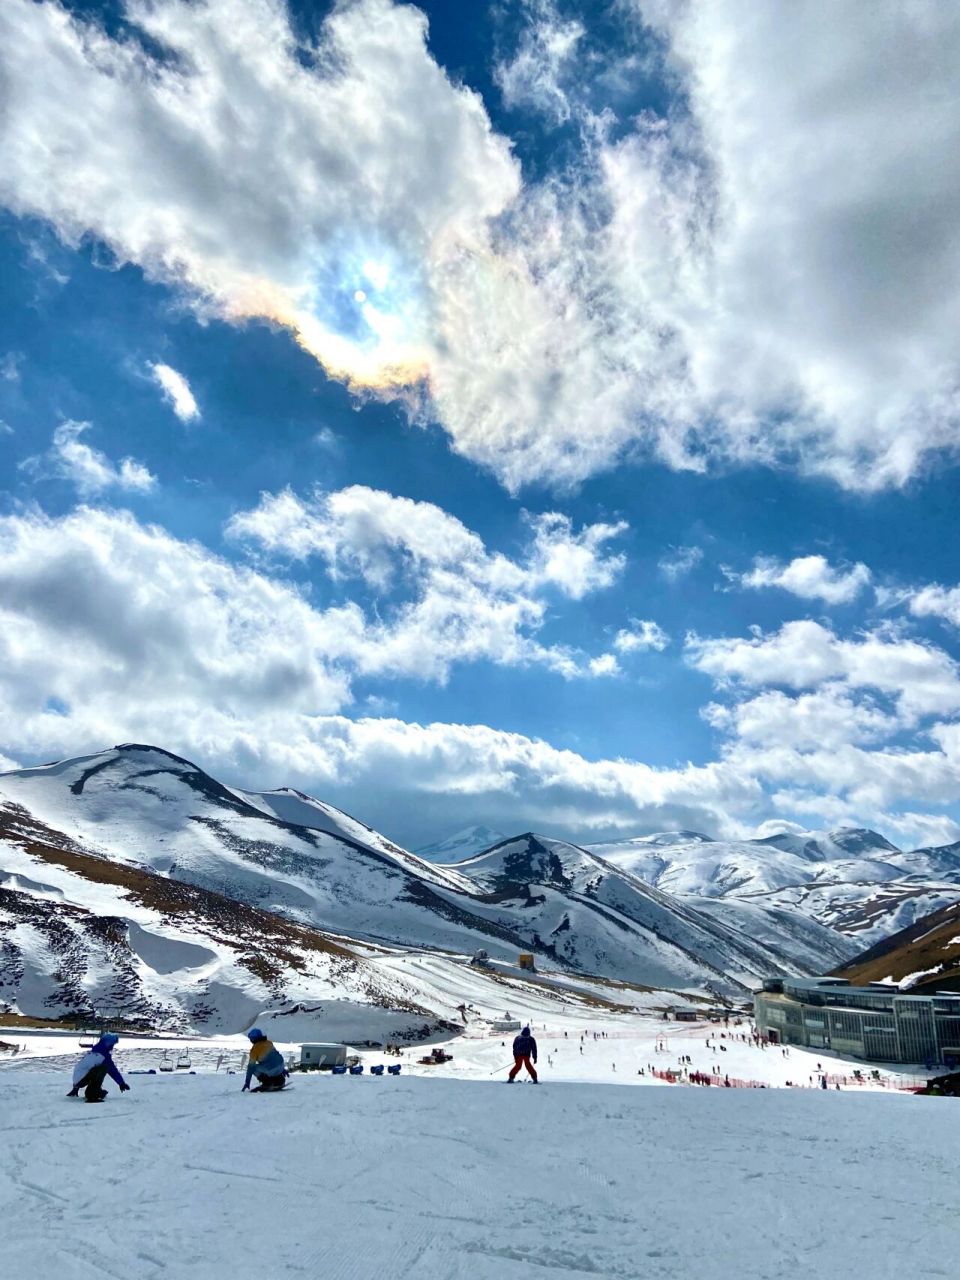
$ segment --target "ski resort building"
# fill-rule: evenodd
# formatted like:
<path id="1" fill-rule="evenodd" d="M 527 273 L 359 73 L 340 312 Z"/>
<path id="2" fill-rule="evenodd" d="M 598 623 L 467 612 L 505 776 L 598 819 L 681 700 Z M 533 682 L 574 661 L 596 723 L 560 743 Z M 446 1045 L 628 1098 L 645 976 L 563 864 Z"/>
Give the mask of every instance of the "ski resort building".
<path id="1" fill-rule="evenodd" d="M 834 1051 L 847 1056 L 872 1061 L 956 1065 L 960 1060 L 960 993 L 908 994 L 885 984 L 852 985 L 845 979 L 827 978 L 779 978 L 767 980 L 755 995 L 754 1017 L 759 1031 L 773 1042 Z"/>

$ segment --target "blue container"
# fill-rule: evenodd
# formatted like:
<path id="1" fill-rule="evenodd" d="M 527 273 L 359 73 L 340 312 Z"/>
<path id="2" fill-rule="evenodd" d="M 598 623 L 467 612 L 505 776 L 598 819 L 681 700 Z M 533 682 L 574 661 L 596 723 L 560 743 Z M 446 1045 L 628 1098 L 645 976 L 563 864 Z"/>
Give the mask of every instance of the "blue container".
<path id="1" fill-rule="evenodd" d="M 383 1076 L 384 1068 L 383 1064 L 379 1064 L 371 1066 L 370 1070 L 370 1074 L 376 1076 Z"/>
<path id="2" fill-rule="evenodd" d="M 364 1068 L 362 1064 L 357 1064 L 349 1067 L 349 1073 L 352 1075 L 359 1075 L 363 1074 Z"/>
<path id="3" fill-rule="evenodd" d="M 343 1075 L 347 1073 L 347 1067 L 343 1064 L 332 1065 L 331 1072 L 334 1075 Z"/>
<path id="4" fill-rule="evenodd" d="M 395 1076 L 399 1075 L 401 1071 L 401 1064 L 392 1064 L 387 1067 L 388 1073 Z"/>

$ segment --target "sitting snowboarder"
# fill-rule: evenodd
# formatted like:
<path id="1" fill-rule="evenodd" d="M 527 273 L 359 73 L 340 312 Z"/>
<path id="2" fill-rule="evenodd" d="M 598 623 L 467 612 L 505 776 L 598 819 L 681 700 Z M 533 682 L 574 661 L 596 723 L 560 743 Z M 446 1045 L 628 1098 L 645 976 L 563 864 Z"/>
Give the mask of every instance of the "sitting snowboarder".
<path id="1" fill-rule="evenodd" d="M 269 1091 L 282 1089 L 286 1083 L 287 1073 L 283 1057 L 273 1044 L 259 1028 L 254 1027 L 246 1033 L 251 1045 L 245 1080 L 242 1091 L 249 1090 L 252 1079 L 255 1075 L 259 1083 L 253 1091 Z"/>
<path id="2" fill-rule="evenodd" d="M 512 1083 L 523 1065 L 525 1066 L 534 1083 L 538 1083 L 538 1077 L 534 1065 L 537 1061 L 537 1046 L 535 1038 L 531 1034 L 529 1026 L 524 1026 L 520 1034 L 516 1037 L 513 1043 L 513 1050 L 515 1063 L 508 1076 L 508 1082 Z"/>
<path id="3" fill-rule="evenodd" d="M 127 1092 L 129 1088 L 112 1059 L 111 1052 L 120 1037 L 112 1033 L 104 1033 L 97 1042 L 76 1064 L 73 1073 L 73 1086 L 67 1097 L 77 1097 L 81 1088 L 85 1091 L 84 1095 L 87 1102 L 102 1102 L 107 1096 L 107 1091 L 102 1087 L 107 1074 L 117 1083 L 121 1092 Z"/>

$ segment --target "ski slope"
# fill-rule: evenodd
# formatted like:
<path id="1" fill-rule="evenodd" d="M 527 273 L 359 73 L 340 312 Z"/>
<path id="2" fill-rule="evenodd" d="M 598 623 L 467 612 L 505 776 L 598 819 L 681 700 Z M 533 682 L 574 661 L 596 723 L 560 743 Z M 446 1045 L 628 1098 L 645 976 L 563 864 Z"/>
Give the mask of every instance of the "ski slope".
<path id="1" fill-rule="evenodd" d="M 594 1084 L 516 1086 L 443 1078 L 298 1076 L 289 1095 L 240 1094 L 240 1077 L 219 1075 L 132 1077 L 133 1091 L 95 1107 L 66 1099 L 63 1072 L 2 1070 L 0 1197 L 5 1272 L 61 1280 L 232 1280 L 239 1275 L 367 1280 L 405 1276 L 445 1280 L 573 1280 L 596 1276 L 666 1280 L 779 1280 L 816 1276 L 868 1280 L 949 1274 L 959 1244 L 954 1173 L 960 1130 L 960 1107 L 938 1098 L 806 1091 L 695 1090 L 664 1086 L 626 1089 Z"/>

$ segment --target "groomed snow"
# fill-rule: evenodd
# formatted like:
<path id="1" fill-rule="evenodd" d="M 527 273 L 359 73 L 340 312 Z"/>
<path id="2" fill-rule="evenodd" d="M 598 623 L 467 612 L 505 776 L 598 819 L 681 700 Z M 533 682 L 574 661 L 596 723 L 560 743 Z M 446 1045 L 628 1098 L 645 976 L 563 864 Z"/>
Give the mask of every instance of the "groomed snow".
<path id="1" fill-rule="evenodd" d="M 960 1106 L 948 1099 L 811 1091 L 626 1088 L 585 1084 L 518 1086 L 450 1079 L 299 1076 L 287 1096 L 240 1095 L 241 1077 L 219 1075 L 131 1077 L 132 1091 L 96 1107 L 66 1099 L 64 1074 L 7 1069 L 2 1074 L 0 1198 L 5 1273 L 63 1280 L 232 1280 L 239 1275 L 360 1280 L 413 1277 L 441 1280 L 564 1280 L 595 1276 L 675 1280 L 782 1280 L 786 1277 L 868 1280 L 951 1274 L 959 1243 L 954 1173 L 960 1130 Z"/>

